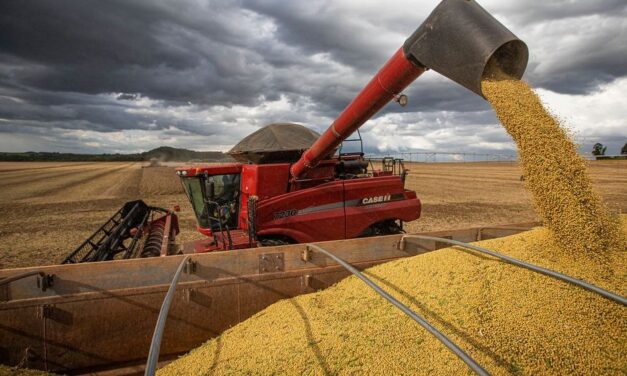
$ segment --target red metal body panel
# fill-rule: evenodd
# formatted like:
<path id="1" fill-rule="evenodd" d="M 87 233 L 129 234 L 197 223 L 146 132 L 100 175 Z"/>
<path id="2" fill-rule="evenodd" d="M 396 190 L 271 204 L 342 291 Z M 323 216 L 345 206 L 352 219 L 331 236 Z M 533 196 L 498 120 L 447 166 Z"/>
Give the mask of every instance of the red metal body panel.
<path id="1" fill-rule="evenodd" d="M 410 221 L 420 218 L 421 204 L 414 191 L 406 190 L 399 176 L 382 176 L 370 178 L 345 180 L 345 199 L 347 204 L 345 209 L 346 221 L 346 238 L 352 238 L 360 236 L 371 225 L 387 220 L 399 219 L 403 221 Z M 383 196 L 383 200 L 379 202 L 367 198 L 378 198 Z M 350 203 L 357 201 L 356 205 Z M 389 201 L 385 200 L 389 195 Z"/>
<path id="2" fill-rule="evenodd" d="M 289 164 L 283 163 L 281 164 L 269 164 L 259 165 L 251 164 L 243 166 L 242 184 L 241 191 L 247 195 L 256 195 L 261 201 L 287 192 L 288 184 Z"/>
<path id="3" fill-rule="evenodd" d="M 387 172 L 373 171 L 374 176 L 343 180 L 336 176 L 336 168 L 340 159 L 330 157 L 338 145 L 425 71 L 424 67 L 411 63 L 400 48 L 329 128 L 295 164 L 243 165 L 239 163 L 180 168 L 179 175 L 192 177 L 204 172 L 211 175 L 241 172 L 241 190 L 239 206 L 238 229 L 244 236 L 248 233 L 248 199 L 252 196 L 257 196 L 256 234 L 260 238 L 272 236 L 285 236 L 297 242 L 304 242 L 343 239 L 359 236 L 371 225 L 388 220 L 410 221 L 419 218 L 421 206 L 414 192 L 406 191 L 400 177 Z M 200 232 L 212 236 L 211 230 L 199 228 Z M 212 247 L 223 248 L 220 238 Z M 238 235 L 237 246 L 245 239 Z M 200 248 L 208 250 L 206 242 Z M 361 155 L 347 158 L 361 158 Z"/>
<path id="4" fill-rule="evenodd" d="M 219 164 L 215 164 L 199 166 L 187 166 L 177 167 L 175 170 L 178 172 L 185 172 L 182 176 L 192 177 L 200 174 L 206 172 L 211 175 L 224 174 L 233 174 L 240 173 L 242 169 L 243 164 L 239 163 L 221 163 Z"/>
<path id="5" fill-rule="evenodd" d="M 396 176 L 377 177 L 343 180 L 338 180 L 311 188 L 285 194 L 260 203 L 257 210 L 258 236 L 281 235 L 286 236 L 298 242 L 329 240 L 357 237 L 373 224 L 388 220 L 399 219 L 405 221 L 415 220 L 420 217 L 421 205 L 414 191 L 405 190 L 400 177 Z M 381 198 L 380 203 L 374 200 Z"/>
<path id="6" fill-rule="evenodd" d="M 408 60 L 405 56 L 401 47 L 380 70 L 350 104 L 346 108 L 318 140 L 302 155 L 301 159 L 292 166 L 291 173 L 294 178 L 300 177 L 305 171 L 316 166 L 320 161 L 328 156 L 344 140 L 348 137 L 392 99 L 425 71 L 425 67 L 419 67 Z"/>
<path id="7" fill-rule="evenodd" d="M 283 163 L 281 164 L 251 165 L 244 165 L 242 169 L 241 188 L 239 227 L 246 230 L 248 229 L 248 199 L 252 196 L 257 196 L 259 200 L 265 200 L 272 197 L 286 193 L 288 188 L 289 174 L 289 164 Z"/>
<path id="8" fill-rule="evenodd" d="M 281 235 L 286 236 L 298 242 L 321 241 L 326 240 L 341 239 L 345 238 L 344 189 L 344 180 L 337 180 L 332 182 L 319 185 L 315 187 L 292 192 L 259 202 L 257 210 L 258 236 Z"/>

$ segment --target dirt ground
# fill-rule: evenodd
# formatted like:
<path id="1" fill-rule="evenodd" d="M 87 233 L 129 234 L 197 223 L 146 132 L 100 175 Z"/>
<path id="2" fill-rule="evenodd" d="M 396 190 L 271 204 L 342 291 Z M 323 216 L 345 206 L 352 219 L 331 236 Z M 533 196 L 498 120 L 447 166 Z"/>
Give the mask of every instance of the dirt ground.
<path id="1" fill-rule="evenodd" d="M 181 232 L 177 240 L 183 242 L 203 238 L 196 231 L 193 213 L 172 166 L 144 168 L 138 163 L 60 163 L 0 162 L 0 268 L 7 268 L 57 263 L 95 230 L 126 201 L 141 198 L 150 205 L 171 208 L 177 203 L 182 208 L 179 217 Z M 520 179 L 520 171 L 516 163 L 415 163 L 405 165 L 411 170 L 406 186 L 416 191 L 423 204 L 423 213 L 419 220 L 406 224 L 406 231 L 411 232 L 524 222 L 536 220 L 527 194 Z M 590 162 L 590 173 L 597 188 L 613 211 L 627 213 L 627 161 Z"/>
<path id="2" fill-rule="evenodd" d="M 411 232 L 524 222 L 537 220 L 530 202 L 530 196 L 525 189 L 518 164 L 514 162 L 478 163 L 418 163 L 406 164 L 406 168 L 411 169 L 405 186 L 416 191 L 423 204 L 423 214 L 419 220 L 407 224 L 406 231 Z M 590 161 L 588 170 L 596 188 L 612 212 L 621 213 L 627 212 L 627 161 Z"/>

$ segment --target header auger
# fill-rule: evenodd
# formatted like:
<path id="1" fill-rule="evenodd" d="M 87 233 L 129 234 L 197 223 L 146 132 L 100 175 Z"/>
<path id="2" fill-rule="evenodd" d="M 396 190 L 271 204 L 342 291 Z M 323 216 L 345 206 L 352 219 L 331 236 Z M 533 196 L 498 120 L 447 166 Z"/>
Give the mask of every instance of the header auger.
<path id="1" fill-rule="evenodd" d="M 102 261 L 107 261 L 115 259 L 126 259 L 140 257 L 166 256 L 172 253 L 173 240 L 179 231 L 178 224 L 178 219 L 175 213 L 166 209 L 148 206 L 141 200 L 128 202 L 87 239 L 63 260 L 62 264 Z"/>

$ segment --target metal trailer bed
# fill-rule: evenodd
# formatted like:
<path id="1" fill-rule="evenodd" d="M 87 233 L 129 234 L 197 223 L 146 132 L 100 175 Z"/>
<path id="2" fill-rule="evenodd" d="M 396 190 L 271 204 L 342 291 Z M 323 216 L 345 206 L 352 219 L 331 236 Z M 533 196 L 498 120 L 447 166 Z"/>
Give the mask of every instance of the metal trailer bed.
<path id="1" fill-rule="evenodd" d="M 161 305 L 176 269 L 186 255 L 0 270 L 0 282 L 15 277 L 19 278 L 0 286 L 0 363 L 72 374 L 99 372 L 106 374 L 131 374 L 142 372 Z M 318 253 L 306 263 L 301 257 L 308 247 L 304 243 L 290 246 L 256 248 L 199 254 L 190 257 L 178 284 L 163 336 L 160 354 L 160 361 L 166 361 L 190 350 L 279 300 L 324 289 L 351 274 L 332 260 Z M 315 243 L 331 251 L 360 270 L 395 259 L 417 255 L 449 246 L 441 242 L 415 239 L 406 240 L 402 251 L 398 244 L 403 235 L 385 236 Z M 512 235 L 533 228 L 535 222 L 514 225 L 431 232 L 421 234 L 469 242 Z"/>

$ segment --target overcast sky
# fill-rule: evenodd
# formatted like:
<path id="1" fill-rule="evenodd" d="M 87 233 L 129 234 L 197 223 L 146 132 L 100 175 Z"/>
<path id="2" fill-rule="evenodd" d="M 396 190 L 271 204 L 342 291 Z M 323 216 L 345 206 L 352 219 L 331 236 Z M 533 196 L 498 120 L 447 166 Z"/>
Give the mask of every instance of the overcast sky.
<path id="1" fill-rule="evenodd" d="M 298 122 L 322 132 L 438 3 L 434 0 L 391 1 L 369 0 L 248 1 L 62 0 L 0 0 L 0 151 L 120 152 L 138 152 L 164 145 L 202 150 L 225 150 L 259 127 L 271 122 Z M 553 112 L 570 128 L 587 153 L 596 141 L 608 145 L 608 154 L 618 154 L 627 137 L 627 2 L 623 0 L 485 0 L 480 3 L 530 46 L 530 62 L 524 78 L 532 84 Z M 402 109 L 393 102 L 362 128 L 368 150 L 375 152 L 414 150 L 514 152 L 514 146 L 483 99 L 430 70 L 408 87 L 409 105 Z"/>

